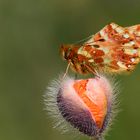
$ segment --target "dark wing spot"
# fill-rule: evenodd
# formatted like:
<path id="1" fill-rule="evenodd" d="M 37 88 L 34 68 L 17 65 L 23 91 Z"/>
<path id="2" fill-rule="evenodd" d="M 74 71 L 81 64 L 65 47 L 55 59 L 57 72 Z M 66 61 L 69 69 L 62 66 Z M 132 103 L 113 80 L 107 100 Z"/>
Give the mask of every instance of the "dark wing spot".
<path id="1" fill-rule="evenodd" d="M 106 40 L 104 39 L 99 39 L 98 41 L 104 42 Z"/>
<path id="2" fill-rule="evenodd" d="M 94 45 L 95 48 L 99 48 L 99 45 Z"/>

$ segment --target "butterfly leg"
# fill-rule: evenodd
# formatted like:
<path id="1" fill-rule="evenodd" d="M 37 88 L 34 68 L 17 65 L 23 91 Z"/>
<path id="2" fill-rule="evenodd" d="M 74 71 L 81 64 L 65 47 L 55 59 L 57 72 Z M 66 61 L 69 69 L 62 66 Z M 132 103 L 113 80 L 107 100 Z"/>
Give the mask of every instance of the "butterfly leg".
<path id="1" fill-rule="evenodd" d="M 68 72 L 69 68 L 71 64 L 71 62 L 69 62 L 66 69 L 62 79 L 64 79 L 66 75 Z"/>
<path id="2" fill-rule="evenodd" d="M 89 66 L 90 65 L 85 64 L 85 67 L 93 74 L 98 77 L 99 77 L 98 72 Z"/>
<path id="3" fill-rule="evenodd" d="M 75 73 L 74 78 L 76 81 L 78 77 L 77 73 Z"/>

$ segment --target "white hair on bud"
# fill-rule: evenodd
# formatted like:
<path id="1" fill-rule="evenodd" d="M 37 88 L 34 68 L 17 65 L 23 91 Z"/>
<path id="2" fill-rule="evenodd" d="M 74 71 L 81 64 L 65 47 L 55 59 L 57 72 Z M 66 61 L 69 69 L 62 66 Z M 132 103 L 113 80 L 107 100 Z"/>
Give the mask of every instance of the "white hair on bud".
<path id="1" fill-rule="evenodd" d="M 111 75 L 111 76 L 107 74 L 104 75 L 102 72 L 100 75 L 103 79 L 103 80 L 107 81 L 108 85 L 108 88 L 110 88 L 110 90 L 112 93 L 111 100 L 110 98 L 111 102 L 111 106 L 110 115 L 108 118 L 109 118 L 107 126 L 104 131 L 103 134 L 103 136 L 101 140 L 104 140 L 104 136 L 108 134 L 108 131 L 110 131 L 111 127 L 114 123 L 117 115 L 120 111 L 119 108 L 120 100 L 118 98 L 120 91 L 120 84 L 118 80 L 117 82 L 115 76 Z"/>
<path id="2" fill-rule="evenodd" d="M 66 121 L 63 117 L 62 113 L 59 109 L 58 105 L 58 101 L 57 98 L 60 91 L 61 89 L 62 91 L 63 97 L 70 100 L 71 102 L 71 99 L 76 102 L 72 102 L 72 104 L 75 103 L 74 105 L 79 107 L 83 109 L 86 109 L 87 107 L 78 96 L 77 94 L 72 94 L 64 95 L 63 92 L 66 91 L 69 93 L 72 91 L 72 93 L 76 92 L 69 86 L 69 83 L 73 83 L 75 79 L 68 76 L 66 76 L 63 80 L 60 76 L 58 79 L 52 81 L 47 88 L 47 89 L 44 95 L 45 110 L 47 110 L 47 112 L 52 119 L 53 117 L 54 123 L 54 127 L 59 129 L 61 132 L 62 133 L 68 132 L 72 133 L 73 132 L 77 134 L 79 134 L 79 132 L 77 129 L 70 125 L 70 123 Z M 103 140 L 103 136 L 104 136 L 112 124 L 112 119 L 113 121 L 118 111 L 118 103 L 117 96 L 119 91 L 118 90 L 118 83 L 114 82 L 115 81 L 114 78 L 107 76 L 101 75 L 103 74 L 98 74 L 98 77 L 100 81 L 101 86 L 106 87 L 104 88 L 107 92 L 108 90 L 110 93 L 106 92 L 104 93 L 107 93 L 106 96 L 108 98 L 110 109 L 106 119 L 107 120 L 104 125 L 102 136 L 102 137 L 99 137 L 98 140 Z M 82 133 L 80 132 L 80 134 L 84 134 Z M 95 78 L 97 78 L 96 76 Z M 71 107 L 70 109 L 72 109 Z"/>
<path id="3" fill-rule="evenodd" d="M 63 80 L 61 74 L 58 79 L 52 80 L 47 87 L 45 94 L 43 95 L 44 99 L 45 109 L 47 112 L 50 118 L 53 118 L 53 128 L 57 128 L 62 134 L 66 133 L 70 134 L 68 133 L 73 133 L 75 134 L 71 136 L 77 136 L 78 133 L 79 135 L 79 131 L 71 126 L 63 117 L 58 107 L 57 98 L 60 88 L 62 88 L 62 86 L 65 82 L 66 81 L 72 81 L 75 79 L 73 78 L 68 77 L 70 76 L 65 76 L 65 77 Z"/>

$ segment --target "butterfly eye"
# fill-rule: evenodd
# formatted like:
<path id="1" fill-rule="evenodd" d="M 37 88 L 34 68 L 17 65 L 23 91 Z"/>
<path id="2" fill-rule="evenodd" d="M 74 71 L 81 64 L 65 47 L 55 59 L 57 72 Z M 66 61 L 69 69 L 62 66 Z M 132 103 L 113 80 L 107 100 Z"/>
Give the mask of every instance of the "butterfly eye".
<path id="1" fill-rule="evenodd" d="M 67 61 L 69 55 L 69 51 L 65 52 L 64 53 L 64 57 Z"/>

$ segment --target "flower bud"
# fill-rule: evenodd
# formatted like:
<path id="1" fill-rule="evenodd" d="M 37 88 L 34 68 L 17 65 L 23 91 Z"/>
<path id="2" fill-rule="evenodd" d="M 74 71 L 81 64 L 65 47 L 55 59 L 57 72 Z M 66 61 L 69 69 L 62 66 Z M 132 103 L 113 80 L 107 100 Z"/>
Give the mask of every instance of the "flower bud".
<path id="1" fill-rule="evenodd" d="M 75 80 L 75 79 L 67 77 L 63 80 L 58 82 L 53 82 L 48 89 L 48 91 L 46 94 L 46 101 L 47 109 L 55 118 L 59 118 L 60 117 L 64 119 L 64 121 L 68 122 L 71 126 L 79 130 L 81 133 L 94 138 L 99 139 L 103 137 L 104 133 L 110 125 L 114 115 L 114 110 L 116 107 L 116 93 L 115 84 L 112 84 L 105 76 L 99 75 L 99 77 L 92 78 L 86 79 Z"/>

